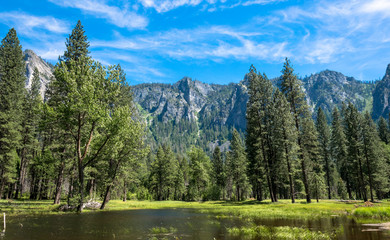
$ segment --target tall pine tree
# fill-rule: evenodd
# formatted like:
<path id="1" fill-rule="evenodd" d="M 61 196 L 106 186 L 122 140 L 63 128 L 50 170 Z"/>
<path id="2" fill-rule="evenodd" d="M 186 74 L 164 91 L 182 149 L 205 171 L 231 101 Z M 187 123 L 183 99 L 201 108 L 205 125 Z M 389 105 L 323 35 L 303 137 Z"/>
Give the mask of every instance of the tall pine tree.
<path id="1" fill-rule="evenodd" d="M 25 93 L 25 64 L 22 49 L 16 31 L 12 27 L 9 31 L 4 39 L 2 40 L 0 48 L 0 199 L 3 195 L 6 187 L 8 184 L 8 196 L 11 196 L 15 185 L 16 171 L 16 164 L 19 160 L 16 151 L 20 148 L 21 132 L 21 125 L 23 118 L 23 112 L 22 112 Z"/>
<path id="2" fill-rule="evenodd" d="M 311 203 L 311 197 L 309 185 L 307 160 L 308 158 L 306 155 L 312 150 L 305 148 L 304 143 L 302 140 L 304 134 L 310 134 L 305 132 L 305 130 L 309 130 L 310 128 L 303 128 L 304 121 L 312 121 L 308 108 L 304 93 L 301 86 L 301 83 L 296 76 L 289 60 L 288 61 L 287 57 L 283 67 L 282 74 L 280 85 L 281 90 L 285 95 L 287 100 L 290 104 L 290 110 L 293 115 L 295 126 L 298 132 L 298 138 L 297 142 L 299 147 L 299 157 L 301 165 L 302 175 L 302 179 L 304 186 L 306 194 L 306 199 L 307 203 Z"/>

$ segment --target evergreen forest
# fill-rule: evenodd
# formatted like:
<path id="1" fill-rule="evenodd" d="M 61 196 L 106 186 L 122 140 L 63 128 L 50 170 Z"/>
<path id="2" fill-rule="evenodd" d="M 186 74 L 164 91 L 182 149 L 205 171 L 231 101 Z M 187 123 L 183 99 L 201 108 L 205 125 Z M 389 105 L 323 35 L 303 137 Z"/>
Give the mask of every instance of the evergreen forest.
<path id="1" fill-rule="evenodd" d="M 26 89 L 26 69 L 21 45 L 15 29 L 11 28 L 1 42 L 0 51 L 0 199 L 11 199 L 52 200 L 54 204 L 64 204 L 69 208 L 81 212 L 88 201 L 100 201 L 102 210 L 111 199 L 134 200 L 168 200 L 191 201 L 224 200 L 241 201 L 249 199 L 277 201 L 281 199 L 290 199 L 293 204 L 298 199 L 305 199 L 307 203 L 324 199 L 355 199 L 373 201 L 390 197 L 390 122 L 382 117 L 374 121 L 369 111 L 359 111 L 360 107 L 347 100 L 336 107 L 330 112 L 321 108 L 312 109 L 308 103 L 301 82 L 295 73 L 291 61 L 286 58 L 279 78 L 275 83 L 252 65 L 247 74 L 249 99 L 246 104 L 246 129 L 214 129 L 220 133 L 198 131 L 195 123 L 181 122 L 177 124 L 152 122 L 154 130 L 161 136 L 177 131 L 188 131 L 202 143 L 179 138 L 177 147 L 166 139 L 148 142 L 148 122 L 142 116 L 142 112 L 134 101 L 132 90 L 120 65 L 105 66 L 92 58 L 89 49 L 89 41 L 82 25 L 79 21 L 65 41 L 66 49 L 54 67 L 54 75 L 47 86 L 43 97 L 40 93 L 40 72 L 35 68 L 31 87 Z M 202 134 L 217 137 L 229 138 L 230 145 L 226 150 L 215 146 L 210 152 Z M 177 149 L 189 149 L 186 153 Z"/>

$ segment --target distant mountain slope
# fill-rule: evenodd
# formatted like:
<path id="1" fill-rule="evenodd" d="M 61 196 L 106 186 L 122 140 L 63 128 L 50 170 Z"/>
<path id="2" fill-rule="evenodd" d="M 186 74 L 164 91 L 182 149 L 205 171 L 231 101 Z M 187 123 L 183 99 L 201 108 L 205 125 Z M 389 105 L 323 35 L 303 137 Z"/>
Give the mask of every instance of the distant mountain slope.
<path id="1" fill-rule="evenodd" d="M 183 150 L 192 144 L 201 146 L 206 148 L 211 143 L 219 140 L 221 144 L 225 143 L 229 137 L 232 127 L 235 127 L 243 132 L 246 124 L 245 115 L 247 97 L 245 85 L 239 84 L 231 84 L 227 85 L 207 84 L 185 77 L 173 85 L 167 84 L 141 84 L 133 87 L 134 99 L 140 106 L 144 110 L 144 114 L 148 121 L 150 128 L 151 134 L 156 143 L 169 143 L 180 148 L 176 150 Z"/>
<path id="2" fill-rule="evenodd" d="M 41 85 L 41 95 L 43 96 L 46 89 L 46 85 L 48 84 L 50 80 L 53 75 L 53 70 L 52 66 L 42 59 L 31 50 L 27 49 L 24 52 L 24 58 L 26 62 L 26 76 L 27 78 L 26 87 L 29 88 L 31 87 L 31 83 L 35 67 L 37 68 L 40 73 Z"/>
<path id="3" fill-rule="evenodd" d="M 340 106 L 344 102 L 352 102 L 358 109 L 360 111 L 366 110 L 371 111 L 372 105 L 372 92 L 375 88 L 375 84 L 368 82 L 362 82 L 357 80 L 352 77 L 348 77 L 338 72 L 326 70 L 319 73 L 306 77 L 302 80 L 309 102 L 313 109 L 318 109 L 319 106 L 324 110 L 327 116 L 330 116 L 334 106 Z"/>
<path id="4" fill-rule="evenodd" d="M 246 126 L 246 103 L 248 99 L 247 90 L 248 81 L 246 77 L 238 84 L 233 83 L 226 85 L 207 84 L 185 77 L 173 85 L 167 84 L 141 84 L 133 87 L 135 101 L 140 105 L 148 119 L 151 133 L 156 144 L 161 143 L 168 143 L 178 146 L 182 150 L 192 144 L 213 148 L 219 139 L 219 144 L 227 143 L 233 126 L 244 134 Z M 326 70 L 303 79 L 302 83 L 313 111 L 321 106 L 330 118 L 332 109 L 336 106 L 340 107 L 343 101 L 354 103 L 360 111 L 372 109 L 372 93 L 375 84 L 358 81 L 351 77 L 347 77 L 338 72 Z M 279 79 L 273 79 L 275 84 Z"/>
<path id="5" fill-rule="evenodd" d="M 390 108 L 390 103 L 389 105 L 390 97 L 390 63 L 387 67 L 385 74 L 382 80 L 378 82 L 377 83 L 375 89 L 373 93 L 373 105 L 372 118 L 377 119 L 381 116 L 385 118 L 389 118 Z"/>
<path id="6" fill-rule="evenodd" d="M 243 136 L 246 128 L 246 103 L 248 99 L 247 89 L 248 81 L 246 77 L 239 83 L 233 83 L 226 85 L 208 84 L 185 77 L 174 84 L 165 84 L 157 83 L 133 85 L 134 100 L 138 105 L 139 111 L 146 121 L 149 129 L 148 137 L 150 144 L 154 146 L 164 143 L 173 146 L 178 153 L 184 151 L 192 145 L 200 146 L 206 149 L 213 149 L 217 144 L 226 149 L 229 144 L 228 140 L 233 127 L 237 128 Z M 388 67 L 385 77 L 376 85 L 372 83 L 359 81 L 335 71 L 326 70 L 302 79 L 302 83 L 313 111 L 321 106 L 329 117 L 334 106 L 340 106 L 343 101 L 350 101 L 356 105 L 360 111 L 371 110 L 374 100 L 373 116 L 385 116 L 389 113 L 390 83 L 390 67 Z M 41 74 L 42 87 L 41 92 L 45 91 L 45 85 L 51 80 L 53 70 L 51 66 L 30 50 L 25 51 L 27 81 L 25 86 L 30 87 L 34 67 L 37 67 Z M 278 78 L 271 80 L 276 84 Z M 375 87 L 374 95 L 372 93 Z"/>

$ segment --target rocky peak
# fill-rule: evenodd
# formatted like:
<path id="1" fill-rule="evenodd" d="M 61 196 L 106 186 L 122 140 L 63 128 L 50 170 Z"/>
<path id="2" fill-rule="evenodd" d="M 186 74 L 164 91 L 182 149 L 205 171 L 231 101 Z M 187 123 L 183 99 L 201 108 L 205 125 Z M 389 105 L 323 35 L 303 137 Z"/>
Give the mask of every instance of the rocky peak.
<path id="1" fill-rule="evenodd" d="M 355 79 L 347 77 L 346 76 L 339 72 L 328 70 L 323 71 L 319 72 L 321 73 L 313 74 L 309 77 L 302 80 L 308 84 L 321 84 L 321 82 L 327 82 L 339 85 L 342 84 L 349 84 L 347 83 Z"/>
<path id="2" fill-rule="evenodd" d="M 26 49 L 24 52 L 24 57 L 26 64 L 26 76 L 27 78 L 26 83 L 26 87 L 29 88 L 31 87 L 34 69 L 37 68 L 40 74 L 41 86 L 40 92 L 43 97 L 46 87 L 50 80 L 53 76 L 53 70 L 52 66 L 42 59 L 34 52 L 32 50 Z"/>
<path id="3" fill-rule="evenodd" d="M 390 80 L 390 64 L 388 64 L 384 77 L 383 77 L 382 81 L 385 80 Z"/>
<path id="4" fill-rule="evenodd" d="M 387 67 L 385 74 L 382 80 L 377 83 L 373 92 L 373 107 L 372 116 L 374 119 L 378 119 L 381 116 L 385 118 L 389 117 L 390 109 L 390 63 Z"/>

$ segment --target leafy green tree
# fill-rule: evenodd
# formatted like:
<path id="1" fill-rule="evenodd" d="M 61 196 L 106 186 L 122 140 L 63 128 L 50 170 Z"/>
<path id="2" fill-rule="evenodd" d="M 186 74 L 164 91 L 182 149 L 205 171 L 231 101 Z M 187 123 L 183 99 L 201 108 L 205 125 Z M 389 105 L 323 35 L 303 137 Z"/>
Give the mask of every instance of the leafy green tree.
<path id="1" fill-rule="evenodd" d="M 105 181 L 106 188 L 102 205 L 100 206 L 103 210 L 110 199 L 111 190 L 120 172 L 125 171 L 128 173 L 132 171 L 132 169 L 139 168 L 137 160 L 143 158 L 145 154 L 143 141 L 143 126 L 138 122 L 134 120 L 134 111 L 129 107 L 131 106 L 124 106 L 116 109 L 111 113 L 112 118 L 116 123 L 112 124 L 116 127 L 120 128 L 114 138 L 108 143 L 103 154 L 98 159 L 104 167 L 103 169 L 106 173 Z"/>
<path id="2" fill-rule="evenodd" d="M 20 149 L 21 131 L 21 125 L 23 117 L 23 112 L 22 114 L 25 92 L 25 64 L 22 49 L 16 32 L 14 28 L 12 28 L 1 42 L 0 51 L 0 199 L 3 196 L 6 185 L 8 185 L 8 196 L 12 195 L 13 189 L 16 177 L 16 163 L 19 162 L 19 157 L 15 152 Z"/>
<path id="3" fill-rule="evenodd" d="M 87 57 L 79 55 L 77 51 L 73 57 L 65 57 L 68 61 L 62 61 L 57 64 L 54 71 L 55 78 L 51 83 L 52 93 L 56 98 L 57 105 L 51 107 L 60 121 L 60 126 L 69 134 L 73 136 L 77 162 L 78 178 L 78 211 L 82 211 L 84 199 L 84 195 L 85 187 L 84 182 L 85 178 L 85 168 L 94 165 L 106 148 L 108 143 L 113 140 L 119 133 L 121 129 L 113 114 L 118 107 L 115 103 L 117 98 L 121 98 L 122 94 L 122 87 L 125 80 L 119 66 L 111 66 L 107 68 Z"/>

